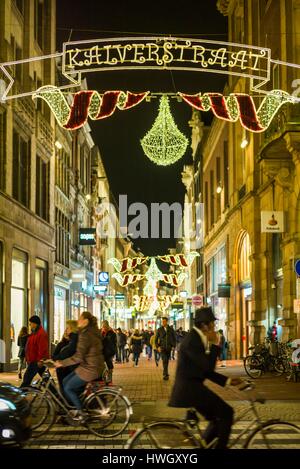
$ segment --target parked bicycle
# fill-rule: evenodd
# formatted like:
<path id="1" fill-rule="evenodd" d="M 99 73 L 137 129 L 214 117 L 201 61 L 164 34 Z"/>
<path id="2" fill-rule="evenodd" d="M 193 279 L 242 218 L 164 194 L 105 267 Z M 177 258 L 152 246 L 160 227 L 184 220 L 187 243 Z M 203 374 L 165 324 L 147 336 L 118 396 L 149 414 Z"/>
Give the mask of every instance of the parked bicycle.
<path id="1" fill-rule="evenodd" d="M 244 368 L 249 377 L 254 378 L 259 378 L 263 373 L 270 372 L 278 376 L 279 376 L 288 371 L 288 363 L 286 345 L 277 342 L 271 343 L 269 339 L 266 338 L 263 344 L 257 344 L 256 346 L 248 348 L 251 354 L 246 356 L 244 359 Z"/>
<path id="2" fill-rule="evenodd" d="M 87 414 L 87 418 L 84 424 L 92 433 L 102 438 L 110 438 L 119 435 L 127 426 L 133 412 L 131 403 L 127 397 L 122 394 L 122 388 L 117 386 L 106 386 L 101 380 L 95 380 L 86 385 L 80 397 L 83 404 L 83 411 Z M 33 437 L 39 436 L 47 432 L 55 422 L 58 416 L 67 423 L 77 426 L 81 424 L 75 418 L 76 413 L 74 408 L 66 399 L 57 385 L 51 374 L 50 369 L 47 367 L 43 374 L 41 379 L 32 386 L 24 389 L 26 395 L 31 404 L 32 425 Z"/>
<path id="3" fill-rule="evenodd" d="M 192 410 L 193 418 L 181 420 L 175 419 L 162 419 L 151 422 L 147 424 L 144 422 L 142 428 L 138 429 L 135 433 L 128 441 L 125 447 L 127 449 L 151 448 L 162 449 L 187 449 L 191 448 L 208 449 L 212 449 L 216 446 L 217 438 L 207 444 L 203 436 L 203 431 L 200 427 L 198 415 L 196 411 Z M 266 400 L 257 397 L 249 396 L 247 399 L 249 404 L 248 408 L 244 411 L 235 419 L 234 424 L 244 419 L 247 414 L 251 412 L 254 418 L 246 424 L 246 428 L 238 432 L 237 436 L 230 436 L 229 448 L 237 447 L 238 443 L 242 448 L 257 449 L 300 448 L 300 428 L 296 425 L 292 423 L 275 419 L 264 421 L 261 419 L 257 410 L 256 403 L 264 404 Z M 239 388 L 240 391 L 249 391 L 254 390 L 254 385 L 249 381 L 245 381 Z M 246 435 L 246 441 L 242 441 Z"/>

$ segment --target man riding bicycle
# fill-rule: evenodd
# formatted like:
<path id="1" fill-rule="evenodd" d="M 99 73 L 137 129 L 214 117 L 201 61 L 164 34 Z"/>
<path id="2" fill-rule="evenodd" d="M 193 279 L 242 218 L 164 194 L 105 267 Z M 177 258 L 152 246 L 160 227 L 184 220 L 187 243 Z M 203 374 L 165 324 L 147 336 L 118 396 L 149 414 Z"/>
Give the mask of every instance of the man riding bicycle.
<path id="1" fill-rule="evenodd" d="M 221 449 L 225 449 L 228 441 L 233 421 L 233 409 L 222 399 L 216 394 L 204 385 L 204 380 L 208 379 L 222 386 L 230 385 L 237 385 L 242 382 L 240 378 L 234 378 L 232 379 L 214 371 L 219 351 L 217 334 L 214 329 L 216 319 L 210 306 L 205 306 L 195 311 L 194 328 L 183 338 L 178 354 L 178 358 L 175 382 L 172 391 L 169 406 L 174 407 L 193 407 L 210 422 L 203 436 L 208 444 L 216 437 L 218 437 L 216 448 Z"/>

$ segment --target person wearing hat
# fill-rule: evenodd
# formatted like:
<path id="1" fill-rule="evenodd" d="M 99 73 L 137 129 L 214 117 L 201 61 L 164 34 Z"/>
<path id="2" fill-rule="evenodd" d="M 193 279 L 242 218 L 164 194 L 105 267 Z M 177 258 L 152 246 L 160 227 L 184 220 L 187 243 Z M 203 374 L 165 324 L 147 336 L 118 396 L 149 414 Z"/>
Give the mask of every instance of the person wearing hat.
<path id="1" fill-rule="evenodd" d="M 31 334 L 28 337 L 25 350 L 25 356 L 27 364 L 27 368 L 24 375 L 22 383 L 20 387 L 25 387 L 30 386 L 32 380 L 37 373 L 39 373 L 40 377 L 45 369 L 43 365 L 43 360 L 49 358 L 49 349 L 48 336 L 46 332 L 42 327 L 40 318 L 36 315 L 32 315 L 29 320 L 29 325 L 31 330 Z"/>
<path id="2" fill-rule="evenodd" d="M 233 409 L 227 403 L 211 390 L 205 386 L 204 380 L 208 379 L 218 384 L 223 387 L 230 384 L 237 385 L 242 382 L 240 378 L 228 378 L 222 374 L 216 372 L 215 367 L 219 351 L 217 334 L 214 329 L 214 323 L 216 319 L 210 306 L 205 306 L 195 311 L 194 326 L 192 329 L 183 339 L 179 350 L 175 380 L 168 406 L 174 407 L 184 407 L 188 408 L 192 407 L 206 418 L 210 422 L 205 432 L 204 437 L 207 443 L 211 442 L 215 437 L 218 437 L 216 448 L 221 449 L 226 449 L 233 421 Z M 188 412 L 188 418 L 191 417 L 191 412 Z"/>

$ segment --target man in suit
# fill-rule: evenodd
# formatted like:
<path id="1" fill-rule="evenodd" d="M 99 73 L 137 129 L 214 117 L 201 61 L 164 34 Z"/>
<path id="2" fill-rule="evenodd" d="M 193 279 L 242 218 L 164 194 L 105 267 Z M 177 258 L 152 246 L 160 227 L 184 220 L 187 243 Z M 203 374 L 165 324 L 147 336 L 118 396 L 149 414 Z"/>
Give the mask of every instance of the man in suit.
<path id="1" fill-rule="evenodd" d="M 162 317 L 162 326 L 157 330 L 155 340 L 155 344 L 158 351 L 161 355 L 162 360 L 163 364 L 163 380 L 169 380 L 168 367 L 172 348 L 176 346 L 176 335 L 174 329 L 169 326 L 167 317 Z"/>
<path id="2" fill-rule="evenodd" d="M 211 442 L 215 437 L 218 437 L 216 448 L 221 449 L 225 449 L 228 441 L 233 421 L 233 409 L 222 399 L 204 385 L 204 380 L 208 379 L 218 384 L 223 387 L 230 384 L 237 385 L 243 382 L 238 378 L 230 379 L 223 375 L 214 371 L 219 350 L 218 345 L 218 338 L 214 328 L 214 321 L 216 320 L 211 307 L 205 306 L 195 311 L 194 328 L 183 338 L 178 354 L 178 361 L 175 380 L 170 399 L 169 406 L 174 407 L 193 407 L 200 413 L 210 422 L 205 432 L 204 437 L 207 443 Z"/>

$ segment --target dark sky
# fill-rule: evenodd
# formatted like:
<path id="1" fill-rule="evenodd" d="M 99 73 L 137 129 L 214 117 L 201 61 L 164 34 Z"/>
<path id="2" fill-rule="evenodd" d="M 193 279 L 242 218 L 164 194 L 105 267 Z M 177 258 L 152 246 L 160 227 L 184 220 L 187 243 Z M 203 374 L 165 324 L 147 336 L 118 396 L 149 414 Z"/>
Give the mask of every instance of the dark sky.
<path id="1" fill-rule="evenodd" d="M 62 43 L 70 40 L 98 39 L 96 38 L 147 35 L 167 35 L 186 37 L 203 38 L 226 41 L 227 21 L 216 9 L 216 0 L 193 0 L 189 2 L 150 1 L 138 2 L 111 0 L 57 0 L 57 50 L 62 52 Z M 159 100 L 155 99 L 148 103 L 144 102 L 132 109 L 125 111 L 117 110 L 113 116 L 96 122 L 89 121 L 93 139 L 99 147 L 113 194 L 118 201 L 119 194 L 128 194 L 128 202 L 143 202 L 148 205 L 153 202 L 184 202 L 184 187 L 181 181 L 181 173 L 184 165 L 191 163 L 191 149 L 189 145 L 183 158 L 173 165 L 164 167 L 155 165 L 144 154 L 139 141 L 151 127 L 157 115 Z M 222 91 L 226 79 L 226 75 L 215 75 L 208 73 L 191 72 L 142 70 L 140 71 L 122 71 L 90 73 L 86 75 L 89 89 L 94 89 L 100 92 L 116 89 L 138 92 L 149 90 L 153 92 L 174 92 L 180 91 L 190 93 L 210 91 Z M 170 99 L 171 110 L 178 128 L 191 140 L 191 130 L 188 125 L 193 109 L 183 102 L 178 103 L 176 99 Z M 134 244 L 149 256 L 167 252 L 167 248 L 175 245 L 173 239 L 137 239 Z M 211 118 L 210 113 L 202 113 L 202 119 L 207 123 Z"/>

